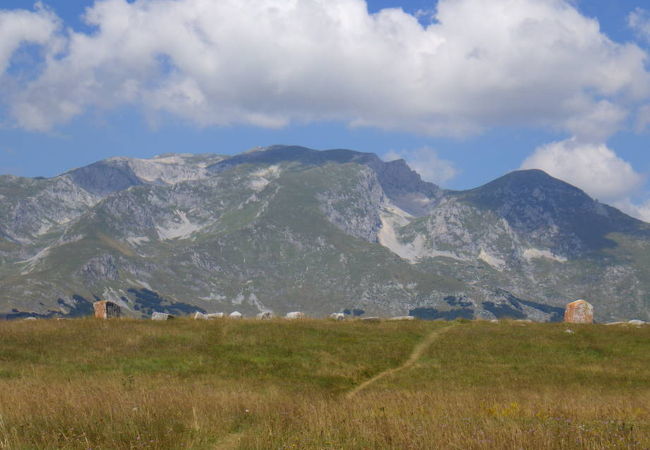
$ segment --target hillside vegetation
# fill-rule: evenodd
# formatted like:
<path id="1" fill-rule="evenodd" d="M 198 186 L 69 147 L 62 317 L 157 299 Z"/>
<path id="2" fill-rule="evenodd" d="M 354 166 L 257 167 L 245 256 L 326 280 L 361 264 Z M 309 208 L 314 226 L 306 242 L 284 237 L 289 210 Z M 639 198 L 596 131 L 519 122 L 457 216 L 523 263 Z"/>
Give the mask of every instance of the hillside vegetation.
<path id="1" fill-rule="evenodd" d="M 45 448 L 113 449 L 130 448 L 304 449 L 559 448 L 650 448 L 650 327 L 472 322 L 416 322 L 242 321 L 222 320 L 205 322 L 182 319 L 167 322 L 79 319 L 0 322 L 0 449 Z"/>

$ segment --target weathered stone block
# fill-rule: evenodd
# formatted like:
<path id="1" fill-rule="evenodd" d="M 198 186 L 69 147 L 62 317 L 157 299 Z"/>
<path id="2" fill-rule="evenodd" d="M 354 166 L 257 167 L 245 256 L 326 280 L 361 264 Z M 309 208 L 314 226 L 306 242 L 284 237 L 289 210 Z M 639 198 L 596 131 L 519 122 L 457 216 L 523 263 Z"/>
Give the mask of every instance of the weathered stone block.
<path id="1" fill-rule="evenodd" d="M 381 318 L 380 317 L 376 317 L 372 316 L 374 317 L 367 317 L 361 318 L 361 321 L 366 322 L 380 322 L 381 320 Z"/>
<path id="2" fill-rule="evenodd" d="M 304 313 L 303 312 L 299 312 L 295 311 L 297 312 L 290 312 L 286 314 L 285 318 L 294 320 L 297 319 L 303 319 L 306 317 Z"/>
<path id="3" fill-rule="evenodd" d="M 579 323 L 588 324 L 593 323 L 593 306 L 589 303 L 584 300 L 577 300 L 577 301 L 567 304 L 564 317 L 564 322 L 571 323 Z"/>
<path id="4" fill-rule="evenodd" d="M 98 301 L 93 304 L 94 310 L 94 314 L 96 318 L 104 319 L 117 318 L 121 317 L 121 310 L 120 306 L 113 302 L 109 301 Z"/>
<path id="5" fill-rule="evenodd" d="M 164 321 L 172 319 L 174 319 L 174 316 L 170 314 L 158 312 L 153 312 L 151 318 L 153 320 L 160 321 Z"/>

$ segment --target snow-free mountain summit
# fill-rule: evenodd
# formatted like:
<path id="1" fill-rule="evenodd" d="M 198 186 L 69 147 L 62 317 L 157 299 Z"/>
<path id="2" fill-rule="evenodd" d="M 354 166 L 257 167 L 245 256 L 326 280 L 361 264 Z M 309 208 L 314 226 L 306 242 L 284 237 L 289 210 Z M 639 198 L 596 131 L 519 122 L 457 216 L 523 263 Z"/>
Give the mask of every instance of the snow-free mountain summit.
<path id="1" fill-rule="evenodd" d="M 483 186 L 467 191 L 449 191 L 422 180 L 403 160 L 384 162 L 374 154 L 343 150 L 318 151 L 296 146 L 271 146 L 233 156 L 173 154 L 148 159 L 112 158 L 47 179 L 0 176 L 0 315 L 9 318 L 30 316 L 45 317 L 89 314 L 95 298 L 116 301 L 132 316 L 144 316 L 154 310 L 178 313 L 239 310 L 247 314 L 270 310 L 280 314 L 297 309 L 316 316 L 338 311 L 383 315 L 413 314 L 425 318 L 486 318 L 503 317 L 559 320 L 566 302 L 585 297 L 596 306 L 596 320 L 650 319 L 650 225 L 596 201 L 578 189 L 537 170 L 513 172 Z"/>

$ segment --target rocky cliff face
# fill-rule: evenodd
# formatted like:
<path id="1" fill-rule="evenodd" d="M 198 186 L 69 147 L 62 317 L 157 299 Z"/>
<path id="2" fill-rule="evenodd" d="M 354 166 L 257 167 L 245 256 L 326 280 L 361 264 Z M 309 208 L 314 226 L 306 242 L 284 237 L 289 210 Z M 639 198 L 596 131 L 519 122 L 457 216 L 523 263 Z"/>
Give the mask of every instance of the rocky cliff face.
<path id="1" fill-rule="evenodd" d="M 150 159 L 143 159 L 120 157 L 112 158 L 70 171 L 66 174 L 75 184 L 96 195 L 104 196 L 125 190 L 133 186 L 152 184 L 170 185 L 185 181 L 204 179 L 208 176 L 207 167 L 222 160 L 223 156 L 215 155 L 206 155 L 174 154 L 172 155 L 163 155 Z"/>
<path id="2" fill-rule="evenodd" d="M 0 314 L 9 317 L 87 314 L 94 298 L 116 301 L 133 317 L 159 310 L 177 314 L 238 309 L 245 312 L 302 310 L 315 316 L 342 310 L 370 314 L 415 314 L 425 318 L 504 317 L 559 320 L 567 301 L 586 297 L 596 307 L 596 320 L 650 318 L 649 226 L 592 199 L 578 189 L 538 171 L 517 171 L 476 189 L 461 192 L 447 191 L 424 181 L 402 161 L 382 162 L 376 155 L 345 150 L 317 151 L 300 147 L 274 146 L 230 157 L 214 155 L 164 155 L 150 160 L 113 158 L 49 179 L 0 178 Z"/>

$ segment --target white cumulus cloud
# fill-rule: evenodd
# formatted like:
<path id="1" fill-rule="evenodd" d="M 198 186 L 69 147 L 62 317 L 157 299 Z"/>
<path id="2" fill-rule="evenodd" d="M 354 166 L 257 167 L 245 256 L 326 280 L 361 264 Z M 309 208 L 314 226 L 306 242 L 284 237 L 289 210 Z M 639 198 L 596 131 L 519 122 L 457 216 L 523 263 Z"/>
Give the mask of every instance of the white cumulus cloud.
<path id="1" fill-rule="evenodd" d="M 629 195 L 638 191 L 645 181 L 645 177 L 635 171 L 631 165 L 619 157 L 609 148 L 605 144 L 585 143 L 573 138 L 568 140 L 551 143 L 538 148 L 532 155 L 525 160 L 521 167 L 523 169 L 540 169 L 557 178 L 561 179 L 582 189 L 592 196 L 599 199 L 613 202 L 626 200 Z"/>
<path id="2" fill-rule="evenodd" d="M 335 120 L 355 126 L 368 126 L 440 135 L 462 135 L 505 124 L 550 127 L 599 140 L 616 131 L 632 109 L 650 95 L 650 76 L 645 66 L 647 54 L 636 45 L 615 43 L 602 33 L 597 22 L 582 15 L 569 0 L 439 0 L 432 23 L 424 27 L 415 16 L 398 9 L 386 9 L 370 15 L 364 0 L 96 0 L 84 17 L 94 32 L 62 31 L 57 35 L 67 43 L 65 55 L 48 58 L 45 70 L 37 79 L 21 83 L 6 102 L 15 123 L 28 129 L 47 130 L 89 110 L 105 110 L 125 105 L 138 107 L 153 120 L 163 112 L 203 126 L 241 124 L 278 128 L 292 122 Z M 0 28 L 15 41 L 24 32 L 14 19 Z"/>
<path id="3" fill-rule="evenodd" d="M 55 32 L 59 29 L 60 25 L 58 18 L 39 3 L 37 3 L 36 11 L 20 10 L 0 10 L 0 76 L 6 71 L 10 64 L 11 57 L 20 46 L 27 43 L 47 46 L 49 44 L 56 43 Z"/>
<path id="4" fill-rule="evenodd" d="M 440 185 L 445 183 L 456 176 L 458 171 L 452 162 L 440 158 L 434 150 L 428 147 L 423 147 L 418 149 L 412 150 L 391 151 L 382 156 L 385 161 L 391 161 L 399 159 L 404 159 L 412 169 L 416 171 L 423 179 Z"/>
<path id="5" fill-rule="evenodd" d="M 636 125 L 636 131 L 640 133 L 647 131 L 650 127 L 650 105 L 643 105 L 639 110 L 637 114 Z"/>
<path id="6" fill-rule="evenodd" d="M 644 40 L 650 43 L 650 11 L 642 8 L 637 8 L 629 14 L 628 19 L 628 24 L 632 30 L 636 33 L 639 38 Z"/>

